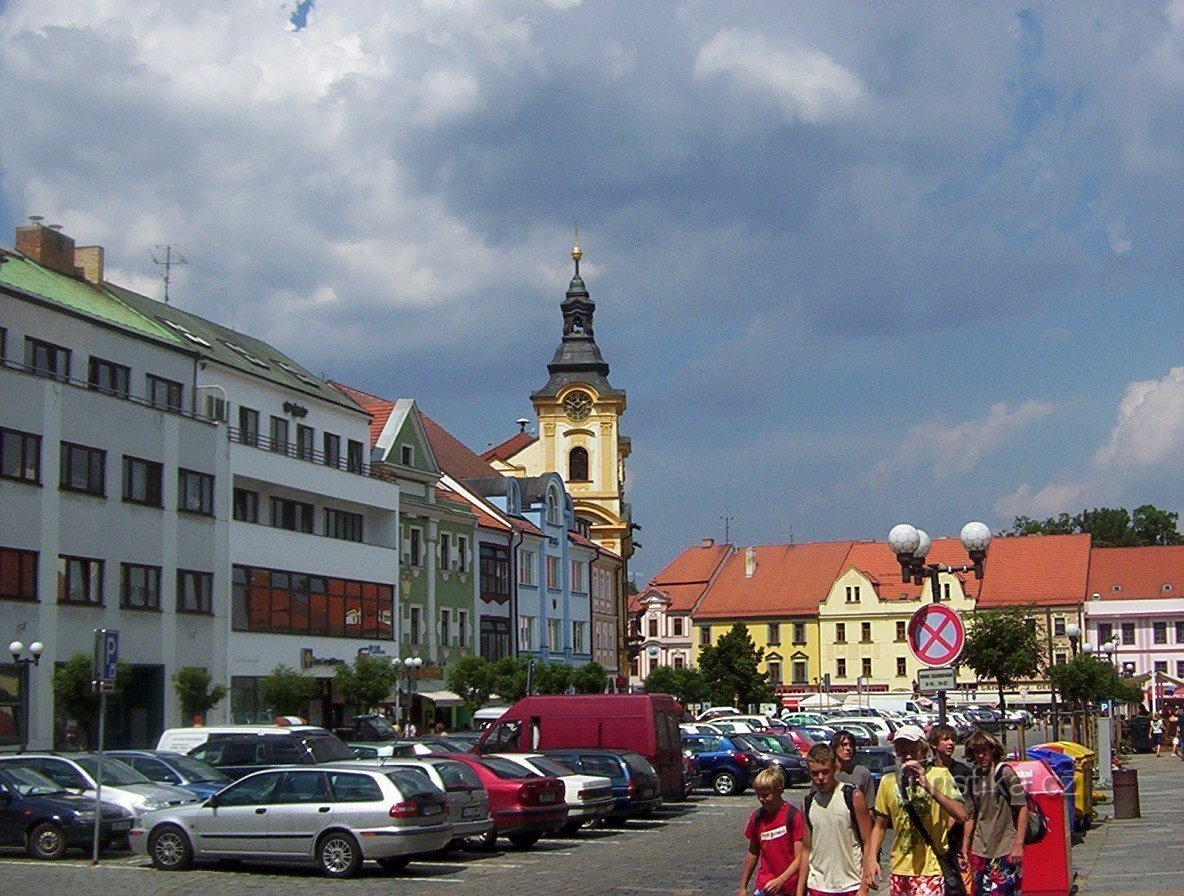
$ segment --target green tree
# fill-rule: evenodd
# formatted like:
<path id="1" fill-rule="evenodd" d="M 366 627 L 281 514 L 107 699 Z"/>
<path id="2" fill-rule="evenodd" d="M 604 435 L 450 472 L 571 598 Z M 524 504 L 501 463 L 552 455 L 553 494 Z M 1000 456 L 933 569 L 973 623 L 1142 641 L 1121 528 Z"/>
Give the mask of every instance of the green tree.
<path id="1" fill-rule="evenodd" d="M 452 665 L 449 675 L 449 687 L 460 696 L 469 712 L 474 712 L 486 704 L 496 689 L 494 668 L 492 663 L 484 658 L 476 655 L 467 655 L 462 657 Z"/>
<path id="2" fill-rule="evenodd" d="M 261 701 L 277 715 L 305 715 L 309 703 L 319 691 L 319 684 L 315 678 L 305 675 L 286 665 L 280 664 L 273 668 L 271 672 L 260 679 L 258 688 Z"/>
<path id="3" fill-rule="evenodd" d="M 390 692 L 398 683 L 401 673 L 401 667 L 396 667 L 388 656 L 371 656 L 367 654 L 359 654 L 352 665 L 339 665 L 335 671 L 335 682 L 346 701 L 352 704 L 359 713 L 366 712 L 389 698 Z"/>
<path id="4" fill-rule="evenodd" d="M 577 693 L 586 694 L 596 694 L 605 692 L 608 682 L 608 676 L 606 670 L 599 664 L 595 662 L 590 662 L 575 669 L 572 676 L 572 683 Z"/>
<path id="5" fill-rule="evenodd" d="M 543 662 L 536 662 L 534 681 L 536 694 L 565 694 L 572 685 L 573 677 L 573 668 L 567 664 Z"/>
<path id="6" fill-rule="evenodd" d="M 707 701 L 710 696 L 708 685 L 698 668 L 672 668 L 668 666 L 659 666 L 654 669 L 644 682 L 646 693 L 666 693 L 672 695 L 684 706 Z"/>
<path id="7" fill-rule="evenodd" d="M 1067 700 L 1084 704 L 1092 702 L 1109 701 L 1138 704 L 1143 697 L 1141 688 L 1133 682 L 1120 676 L 1114 665 L 1095 656 L 1081 653 L 1065 664 L 1051 666 L 1048 670 L 1049 678 L 1057 693 Z"/>
<path id="8" fill-rule="evenodd" d="M 100 697 L 93 689 L 94 663 L 93 657 L 85 653 L 76 653 L 64 664 L 55 668 L 53 672 L 53 687 L 56 710 L 79 726 L 79 746 L 86 746 L 94 741 L 93 735 L 99 719 Z M 130 682 L 132 675 L 131 664 L 120 662 L 117 666 L 115 692 L 122 692 Z"/>
<path id="9" fill-rule="evenodd" d="M 1158 546 L 1177 545 L 1184 544 L 1184 538 L 1178 530 L 1179 513 L 1162 510 L 1150 504 L 1138 506 L 1132 513 L 1132 525 L 1140 544 Z"/>
<path id="10" fill-rule="evenodd" d="M 512 704 L 526 695 L 528 672 L 527 674 L 528 659 L 516 657 L 504 657 L 495 661 L 492 666 L 493 684 L 492 692 L 497 694 L 506 701 Z"/>
<path id="11" fill-rule="evenodd" d="M 1001 534 L 1008 536 L 1090 534 L 1095 547 L 1116 547 L 1184 544 L 1184 537 L 1178 530 L 1179 513 L 1162 510 L 1150 504 L 1143 504 L 1130 513 L 1124 508 L 1102 508 L 1084 509 L 1073 517 L 1065 512 L 1042 521 L 1026 516 L 1015 516 L 1012 528 Z"/>
<path id="12" fill-rule="evenodd" d="M 1031 607 L 1004 607 L 973 613 L 966 626 L 966 640 L 960 662 L 973 670 L 979 677 L 995 681 L 998 689 L 1000 711 L 1005 709 L 1004 690 L 1022 679 L 1033 677 L 1039 672 L 1044 657 L 1039 636 L 1031 616 L 1034 611 Z"/>
<path id="13" fill-rule="evenodd" d="M 212 685 L 212 675 L 204 667 L 184 667 L 179 669 L 172 679 L 180 705 L 183 719 L 204 721 L 206 713 L 225 697 L 227 690 L 224 685 Z"/>
<path id="14" fill-rule="evenodd" d="M 773 690 L 759 668 L 764 656 L 764 649 L 757 649 L 745 625 L 737 622 L 732 629 L 721 637 L 717 644 L 703 647 L 700 654 L 699 667 L 706 681 L 711 701 L 716 704 L 732 704 L 742 709 L 748 706 L 773 701 Z"/>

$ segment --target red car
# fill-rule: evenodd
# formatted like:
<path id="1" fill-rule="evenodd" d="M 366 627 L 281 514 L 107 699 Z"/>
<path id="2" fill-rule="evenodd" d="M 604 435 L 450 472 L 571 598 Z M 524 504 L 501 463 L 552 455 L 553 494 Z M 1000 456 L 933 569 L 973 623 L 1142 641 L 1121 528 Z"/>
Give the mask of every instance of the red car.
<path id="1" fill-rule="evenodd" d="M 566 822 L 568 813 L 563 782 L 555 777 L 537 775 L 518 764 L 495 755 L 481 756 L 450 752 L 449 759 L 463 762 L 475 770 L 489 794 L 490 806 L 494 827 L 485 834 L 468 840 L 472 844 L 491 849 L 499 835 L 507 837 L 514 846 L 521 848 L 533 846 L 543 835 L 560 829 Z"/>

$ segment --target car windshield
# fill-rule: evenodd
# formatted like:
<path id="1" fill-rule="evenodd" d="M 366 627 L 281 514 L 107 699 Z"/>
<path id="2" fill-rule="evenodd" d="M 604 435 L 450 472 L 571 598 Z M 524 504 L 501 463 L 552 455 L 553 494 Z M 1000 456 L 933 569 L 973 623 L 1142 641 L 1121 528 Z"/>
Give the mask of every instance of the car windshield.
<path id="1" fill-rule="evenodd" d="M 367 718 L 368 723 L 372 726 L 381 739 L 396 739 L 398 735 L 390 721 L 386 718 L 382 716 L 371 716 Z"/>
<path id="2" fill-rule="evenodd" d="M 882 773 L 885 769 L 895 765 L 895 758 L 893 754 L 886 751 L 882 752 L 870 752 L 866 753 L 857 751 L 855 755 L 855 763 L 863 765 L 871 771 L 877 773 Z"/>
<path id="3" fill-rule="evenodd" d="M 229 783 L 231 779 L 227 776 L 206 763 L 189 756 L 179 755 L 171 758 L 167 761 L 190 782 L 203 783 Z"/>
<path id="4" fill-rule="evenodd" d="M 539 756 L 534 756 L 529 759 L 530 764 L 544 774 L 558 777 L 562 777 L 573 773 L 560 763 L 547 757 Z"/>
<path id="5" fill-rule="evenodd" d="M 345 760 L 351 760 L 355 757 L 351 750 L 335 735 L 326 733 L 327 734 L 307 736 L 306 743 L 317 763 L 324 763 Z"/>
<path id="6" fill-rule="evenodd" d="M 656 777 L 656 773 L 652 765 L 644 757 L 639 754 L 631 752 L 624 752 L 622 755 L 630 769 L 637 773 Z"/>
<path id="7" fill-rule="evenodd" d="M 510 760 L 494 756 L 483 756 L 480 761 L 498 777 L 504 779 L 519 779 L 541 777 L 536 773 L 532 772 L 526 768 Z"/>
<path id="8" fill-rule="evenodd" d="M 752 743 L 757 749 L 765 752 L 783 754 L 788 753 L 782 744 L 776 737 L 772 736 L 756 734 L 737 736 L 744 741 Z"/>
<path id="9" fill-rule="evenodd" d="M 31 769 L 22 768 L 14 765 L 6 765 L 4 770 L 10 776 L 17 791 L 23 796 L 32 796 L 64 793 L 64 789 L 54 781 Z"/>
<path id="10" fill-rule="evenodd" d="M 102 784 L 113 786 L 123 786 L 152 783 L 147 777 L 121 761 L 110 757 L 105 757 L 103 763 Z M 92 780 L 97 781 L 99 776 L 99 764 L 96 756 L 79 756 L 71 758 L 89 775 Z"/>

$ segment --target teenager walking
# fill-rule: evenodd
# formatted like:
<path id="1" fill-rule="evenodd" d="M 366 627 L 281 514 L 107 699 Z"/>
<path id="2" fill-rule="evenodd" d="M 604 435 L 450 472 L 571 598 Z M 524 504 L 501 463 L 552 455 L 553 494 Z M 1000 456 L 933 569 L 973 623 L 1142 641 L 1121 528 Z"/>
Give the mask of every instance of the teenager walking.
<path id="1" fill-rule="evenodd" d="M 938 724 L 931 727 L 927 734 L 928 742 L 933 752 L 933 765 L 949 770 L 960 793 L 965 801 L 972 774 L 972 767 L 954 757 L 956 742 L 956 730 L 951 726 L 944 724 Z M 948 830 L 946 857 L 951 864 L 958 867 L 961 872 L 966 870 L 963 854 L 963 845 L 964 825 L 955 821 Z"/>
<path id="2" fill-rule="evenodd" d="M 872 827 L 870 810 L 862 792 L 851 784 L 837 781 L 838 764 L 833 750 L 825 744 L 815 744 L 806 756 L 812 788 L 805 798 L 803 812 L 805 824 L 801 856 L 801 868 L 796 896 L 867 896 L 872 875 L 870 866 L 865 862 L 863 844 L 870 842 Z"/>
<path id="3" fill-rule="evenodd" d="M 1002 764 L 1003 747 L 993 736 L 980 730 L 973 733 L 966 742 L 966 754 L 975 762 L 967 798 L 967 815 L 962 850 L 974 874 L 974 890 L 969 896 L 1021 896 L 1023 851 L 1029 813 L 1025 790 L 1014 770 Z"/>
<path id="4" fill-rule="evenodd" d="M 797 891 L 802 848 L 803 826 L 801 812 L 783 799 L 784 777 L 778 766 L 770 766 L 758 773 L 752 784 L 760 806 L 750 815 L 743 835 L 748 842 L 737 896 L 746 896 L 748 884 L 756 871 L 755 896 L 793 896 Z"/>
<path id="5" fill-rule="evenodd" d="M 891 896 L 942 896 L 944 890 L 940 853 L 943 861 L 947 846 L 947 831 L 951 820 L 965 822 L 966 812 L 950 771 L 939 766 L 926 767 L 923 762 L 928 752 L 928 743 L 924 732 L 918 726 L 906 725 L 896 731 L 894 741 L 898 771 L 884 775 L 880 782 L 874 807 L 874 824 L 868 852 L 872 859 L 877 856 L 890 823 L 895 834 L 890 857 L 890 878 Z M 874 862 L 872 867 L 873 885 L 880 874 L 879 862 Z"/>
<path id="6" fill-rule="evenodd" d="M 869 769 L 854 760 L 856 746 L 854 737 L 848 730 L 839 730 L 832 736 L 831 746 L 838 765 L 836 779 L 841 783 L 849 783 L 864 794 L 869 809 L 874 805 L 876 794 L 876 784 Z"/>

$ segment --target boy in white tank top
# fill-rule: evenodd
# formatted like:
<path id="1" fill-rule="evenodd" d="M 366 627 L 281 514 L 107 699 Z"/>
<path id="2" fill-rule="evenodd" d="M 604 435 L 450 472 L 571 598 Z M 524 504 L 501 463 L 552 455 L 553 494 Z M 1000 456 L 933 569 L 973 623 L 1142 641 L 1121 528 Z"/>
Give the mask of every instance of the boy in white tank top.
<path id="1" fill-rule="evenodd" d="M 850 784 L 838 782 L 835 776 L 838 766 L 834 751 L 826 744 L 816 744 L 807 755 L 807 764 L 813 787 L 804 802 L 805 826 L 801 862 L 807 873 L 800 874 L 797 896 L 867 896 L 873 870 L 865 863 L 862 844 L 870 841 L 872 826 L 871 814 L 863 793 Z"/>

